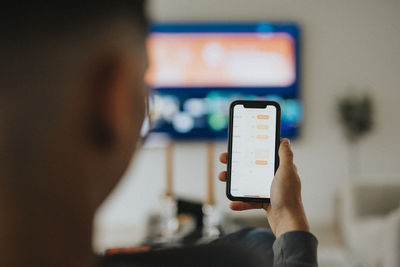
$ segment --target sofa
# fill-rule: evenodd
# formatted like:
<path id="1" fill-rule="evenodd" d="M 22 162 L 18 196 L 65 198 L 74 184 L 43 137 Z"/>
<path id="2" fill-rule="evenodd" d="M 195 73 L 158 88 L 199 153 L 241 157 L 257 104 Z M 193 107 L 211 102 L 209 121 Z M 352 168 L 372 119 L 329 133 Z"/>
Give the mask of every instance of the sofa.
<path id="1" fill-rule="evenodd" d="M 352 261 L 354 266 L 375 267 L 400 267 L 400 181 L 391 183 L 375 182 L 350 182 L 343 188 L 342 193 L 340 224 L 341 233 L 345 248 Z"/>

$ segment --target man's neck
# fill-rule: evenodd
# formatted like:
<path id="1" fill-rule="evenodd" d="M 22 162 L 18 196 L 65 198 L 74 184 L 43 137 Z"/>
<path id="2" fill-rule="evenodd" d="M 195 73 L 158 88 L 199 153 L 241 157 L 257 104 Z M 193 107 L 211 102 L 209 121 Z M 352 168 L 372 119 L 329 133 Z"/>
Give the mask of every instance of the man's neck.
<path id="1" fill-rule="evenodd" d="M 95 259 L 91 246 L 91 236 L 93 212 L 85 211 L 82 206 L 76 205 L 67 206 L 65 202 L 53 201 L 52 196 L 41 195 L 39 191 L 36 196 L 29 197 L 18 194 L 5 185 L 0 182 L 0 266 L 56 266 L 61 267 L 66 266 L 95 266 Z"/>

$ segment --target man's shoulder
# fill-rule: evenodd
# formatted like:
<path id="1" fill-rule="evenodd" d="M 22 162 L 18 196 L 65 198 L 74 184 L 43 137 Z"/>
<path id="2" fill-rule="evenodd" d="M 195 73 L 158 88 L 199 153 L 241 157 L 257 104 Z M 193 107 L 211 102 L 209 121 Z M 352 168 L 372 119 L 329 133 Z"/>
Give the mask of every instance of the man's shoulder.
<path id="1" fill-rule="evenodd" d="M 262 266 L 264 265 L 261 258 L 253 252 L 246 248 L 235 245 L 226 245 L 210 244 L 208 245 L 201 245 L 170 249 L 163 249 L 137 253 L 124 253 L 105 256 L 102 260 L 101 267 L 116 267 L 139 266 L 172 266 L 176 267 L 181 266 L 188 266 L 192 267 L 199 266 L 227 266 L 231 267 L 242 266 Z"/>

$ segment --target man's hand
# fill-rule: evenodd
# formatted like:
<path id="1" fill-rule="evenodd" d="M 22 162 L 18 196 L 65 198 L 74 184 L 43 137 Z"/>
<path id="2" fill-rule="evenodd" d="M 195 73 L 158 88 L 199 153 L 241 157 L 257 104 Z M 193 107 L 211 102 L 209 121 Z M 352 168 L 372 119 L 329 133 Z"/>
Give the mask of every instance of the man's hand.
<path id="1" fill-rule="evenodd" d="M 301 183 L 298 175 L 296 166 L 293 163 L 293 153 L 290 147 L 290 143 L 288 139 L 285 138 L 280 141 L 279 154 L 280 162 L 279 167 L 272 182 L 270 203 L 260 203 L 235 201 L 231 203 L 230 207 L 232 210 L 265 209 L 267 212 L 267 217 L 272 230 L 276 237 L 277 238 L 285 232 L 298 230 L 309 231 L 309 227 L 302 203 L 301 194 Z M 222 153 L 220 157 L 221 162 L 226 164 L 227 160 L 227 153 Z M 219 174 L 219 179 L 222 181 L 226 181 L 226 171 L 224 171 Z"/>

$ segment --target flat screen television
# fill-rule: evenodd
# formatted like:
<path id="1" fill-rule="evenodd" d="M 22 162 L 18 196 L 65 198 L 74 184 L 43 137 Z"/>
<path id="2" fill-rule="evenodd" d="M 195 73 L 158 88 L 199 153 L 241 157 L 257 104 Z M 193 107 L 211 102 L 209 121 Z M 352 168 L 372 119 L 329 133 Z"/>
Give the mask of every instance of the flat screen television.
<path id="1" fill-rule="evenodd" d="M 300 79 L 299 75 L 300 57 L 299 53 L 300 29 L 295 23 L 288 23 L 254 22 L 256 23 L 165 23 L 151 25 L 147 41 L 147 47 L 149 59 L 149 66 L 145 79 L 151 91 L 152 123 L 151 133 L 163 133 L 174 139 L 221 139 L 227 137 L 229 103 L 237 99 L 267 99 L 279 102 L 282 108 L 282 136 L 292 138 L 298 137 L 303 113 L 300 98 Z"/>

